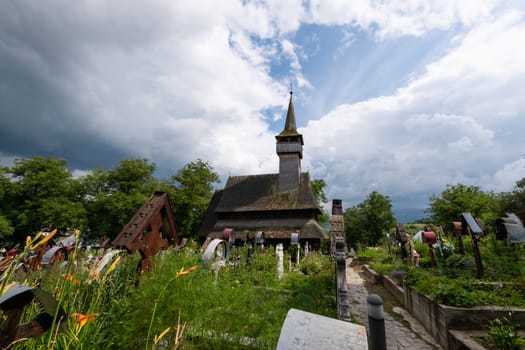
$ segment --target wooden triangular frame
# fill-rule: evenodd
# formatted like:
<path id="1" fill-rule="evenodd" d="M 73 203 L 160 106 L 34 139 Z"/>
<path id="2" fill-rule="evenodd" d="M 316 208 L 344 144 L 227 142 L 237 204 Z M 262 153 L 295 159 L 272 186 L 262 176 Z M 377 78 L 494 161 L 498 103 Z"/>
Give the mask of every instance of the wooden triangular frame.
<path id="1" fill-rule="evenodd" d="M 125 249 L 130 253 L 134 253 L 138 251 L 143 257 L 152 257 L 162 249 L 166 249 L 170 245 L 175 245 L 179 244 L 179 239 L 175 225 L 175 220 L 167 192 L 155 192 L 125 226 L 116 238 L 112 241 L 112 246 L 119 249 Z"/>

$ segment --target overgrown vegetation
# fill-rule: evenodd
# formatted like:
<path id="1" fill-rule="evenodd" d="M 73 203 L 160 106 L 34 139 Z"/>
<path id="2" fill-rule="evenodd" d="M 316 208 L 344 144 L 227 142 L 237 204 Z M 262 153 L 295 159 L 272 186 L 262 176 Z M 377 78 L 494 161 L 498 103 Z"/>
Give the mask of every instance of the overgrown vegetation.
<path id="1" fill-rule="evenodd" d="M 415 248 L 420 255 L 419 267 L 415 267 L 410 262 L 401 260 L 400 248 L 396 248 L 389 253 L 387 249 L 382 247 L 369 248 L 360 253 L 358 257 L 366 257 L 373 260 L 370 264 L 372 269 L 381 274 L 392 277 L 397 281 L 405 280 L 407 284 L 414 287 L 418 293 L 428 295 L 431 299 L 446 305 L 462 307 L 470 307 L 480 305 L 492 305 L 520 307 L 525 306 L 525 252 L 520 245 L 495 240 L 494 235 L 491 234 L 480 241 L 480 248 L 485 274 L 482 280 L 476 279 L 476 269 L 468 237 L 463 237 L 463 243 L 466 251 L 464 256 L 457 253 L 441 254 L 437 246 L 434 250 L 437 267 L 432 269 L 428 244 L 415 241 Z"/>
<path id="2" fill-rule="evenodd" d="M 484 343 L 490 347 L 490 349 L 509 350 L 520 350 L 525 349 L 525 339 L 518 336 L 517 333 L 517 325 L 508 318 L 504 317 L 502 320 L 498 319 L 492 320 L 484 325 L 488 332 L 488 336 L 484 339 Z"/>
<path id="3" fill-rule="evenodd" d="M 235 248 L 234 255 L 241 255 L 240 265 L 236 268 L 228 266 L 218 271 L 201 268 L 200 254 L 197 245 L 190 243 L 182 252 L 167 251 L 158 255 L 153 270 L 138 277 L 136 273 L 138 256 L 123 255 L 118 263 L 99 276 L 90 276 L 87 256 L 96 252 L 88 251 L 73 255 L 72 259 L 65 269 L 44 269 L 29 275 L 9 274 L 4 280 L 4 287 L 14 280 L 23 281 L 30 285 L 37 285 L 55 296 L 68 315 L 66 330 L 59 332 L 49 331 L 40 339 L 29 339 L 12 345 L 10 349 L 213 349 L 219 348 L 238 349 L 275 349 L 285 315 L 291 307 L 331 317 L 336 317 L 333 264 L 328 256 L 311 255 L 293 271 L 285 273 L 280 280 L 277 275 L 276 257 L 270 253 L 258 253 L 248 262 L 245 248 Z M 30 307 L 25 313 L 22 322 L 32 319 L 38 311 L 36 307 Z"/>

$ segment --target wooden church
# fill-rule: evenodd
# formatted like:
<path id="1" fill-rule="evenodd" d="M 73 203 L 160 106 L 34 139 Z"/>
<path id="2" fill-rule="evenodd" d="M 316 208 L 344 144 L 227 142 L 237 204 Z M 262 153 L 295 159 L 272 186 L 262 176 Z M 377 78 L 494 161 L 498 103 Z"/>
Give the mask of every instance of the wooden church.
<path id="1" fill-rule="evenodd" d="M 223 238 L 224 232 L 233 232 L 237 241 L 251 241 L 258 237 L 264 237 L 266 244 L 272 244 L 282 243 L 287 247 L 290 243 L 293 235 L 303 245 L 307 243 L 314 249 L 318 249 L 320 245 L 320 240 L 328 237 L 318 222 L 318 216 L 322 213 L 312 191 L 309 174 L 301 171 L 301 160 L 303 156 L 303 136 L 297 132 L 295 116 L 292 98 L 294 94 L 290 93 L 290 98 L 284 130 L 276 136 L 276 151 L 279 158 L 279 174 L 271 174 L 236 176 L 229 177 L 223 190 L 215 191 L 198 233 L 200 240 L 204 241 L 208 238 Z"/>

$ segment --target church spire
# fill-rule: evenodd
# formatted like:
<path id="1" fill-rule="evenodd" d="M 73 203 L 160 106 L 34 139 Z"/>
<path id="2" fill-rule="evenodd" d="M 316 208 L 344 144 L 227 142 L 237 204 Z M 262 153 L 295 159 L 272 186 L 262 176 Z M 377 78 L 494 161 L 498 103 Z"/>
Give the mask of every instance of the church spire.
<path id="1" fill-rule="evenodd" d="M 295 116 L 293 102 L 293 91 L 290 91 L 290 97 L 287 115 L 283 132 L 281 134 L 285 132 L 288 133 L 293 133 L 297 134 Z"/>
<path id="2" fill-rule="evenodd" d="M 298 187 L 300 180 L 303 140 L 302 135 L 297 132 L 295 116 L 293 104 L 293 93 L 291 90 L 289 105 L 285 125 L 283 131 L 276 136 L 277 143 L 276 146 L 276 150 L 280 160 L 279 167 L 279 187 L 280 191 L 290 190 Z"/>

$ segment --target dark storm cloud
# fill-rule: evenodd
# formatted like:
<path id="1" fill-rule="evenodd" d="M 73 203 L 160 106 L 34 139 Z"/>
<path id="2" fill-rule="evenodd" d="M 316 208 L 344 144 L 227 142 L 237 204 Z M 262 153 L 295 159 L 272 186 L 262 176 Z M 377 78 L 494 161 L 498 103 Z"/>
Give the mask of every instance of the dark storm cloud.
<path id="1" fill-rule="evenodd" d="M 429 1 L 431 12 L 419 13 L 421 8 L 388 3 L 378 12 L 374 2 L 348 3 L 345 11 L 329 0 L 303 10 L 304 2 L 198 1 L 163 0 L 133 1 L 4 0 L 0 9 L 0 155 L 5 159 L 46 155 L 64 158 L 74 171 L 116 165 L 123 158 L 145 157 L 157 164 L 160 172 L 169 173 L 198 158 L 207 159 L 222 176 L 276 172 L 278 164 L 273 132 L 263 115 L 265 110 L 286 109 L 289 81 L 300 88 L 296 96 L 296 106 L 305 105 L 309 111 L 295 109 L 305 141 L 303 170 L 308 170 L 313 178 L 326 179 L 329 198 L 342 198 L 347 206 L 359 203 L 373 190 L 390 195 L 394 203 L 410 207 L 441 191 L 447 183 L 477 184 L 496 191 L 507 189 L 524 176 L 523 153 L 524 69 L 525 50 L 517 44 L 524 36 L 523 10 L 495 13 L 495 9 Z M 444 30 L 447 44 L 440 43 L 424 67 L 407 74 L 405 80 L 385 77 L 393 93 L 381 97 L 385 90 L 368 91 L 369 98 L 356 103 L 341 98 L 333 109 L 306 121 L 311 111 L 323 110 L 310 95 L 332 96 L 325 90 L 342 91 L 384 84 L 345 61 L 323 63 L 294 37 L 299 27 L 307 25 L 314 35 L 322 35 L 323 25 L 365 32 L 366 45 L 377 47 L 380 59 L 372 55 L 366 70 L 381 70 L 386 63 L 391 71 L 400 70 L 385 43 L 391 39 L 402 44 L 405 37 Z M 335 83 L 323 75 L 324 84 L 309 83 L 321 65 L 343 77 Z M 362 50 L 345 46 L 354 60 L 363 58 Z M 275 68 L 284 61 L 290 72 L 277 77 Z M 432 176 L 428 176 L 429 163 L 433 165 Z M 400 48 L 401 55 L 414 54 Z M 328 36 L 320 38 L 328 42 L 334 39 Z"/>
<path id="2" fill-rule="evenodd" d="M 0 16 L 0 106 L 0 150 L 18 156 L 31 156 L 35 154 L 49 154 L 62 147 L 62 139 L 70 137 L 72 126 L 68 120 L 70 118 L 68 104 L 72 102 L 67 100 L 63 80 L 69 75 L 67 61 L 62 58 L 67 55 L 67 45 L 63 45 L 56 35 L 50 35 L 45 20 L 45 13 L 40 19 L 35 12 L 35 9 L 16 2 L 6 2 Z"/>
<path id="3" fill-rule="evenodd" d="M 118 31 L 103 27 L 116 26 L 121 28 L 126 24 L 116 17 L 114 21 L 106 21 L 104 10 L 92 16 L 85 4 L 79 4 L 74 9 L 68 1 L 61 4 L 53 1 L 44 3 L 27 1 L 8 1 L 3 3 L 0 17 L 0 149 L 4 154 L 25 157 L 36 155 L 60 156 L 68 160 L 71 166 L 86 168 L 112 165 L 130 154 L 92 127 L 100 117 L 95 107 L 84 99 L 83 95 L 91 93 L 79 82 L 79 78 L 94 73 L 90 53 L 96 53 L 100 41 L 102 46 L 110 40 L 112 35 L 119 36 L 119 45 L 128 45 L 132 36 L 124 30 Z"/>
<path id="4" fill-rule="evenodd" d="M 228 164 L 228 168 L 242 168 L 248 161 L 251 166 L 261 164 L 246 155 L 246 148 L 235 147 L 231 142 L 219 144 L 223 137 L 212 137 L 205 143 L 194 144 L 193 139 L 200 136 L 198 130 L 212 121 L 217 131 L 246 123 L 251 126 L 250 132 L 243 136 L 251 140 L 262 131 L 266 133 L 266 125 L 260 122 L 259 108 L 269 106 L 269 101 L 277 101 L 276 86 L 259 60 L 253 63 L 228 45 L 229 31 L 224 21 L 225 16 L 211 4 L 196 8 L 193 3 L 164 1 L 138 2 L 111 2 L 101 1 L 75 2 L 52 0 L 45 2 L 20 0 L 6 2 L 0 12 L 0 150 L 5 158 L 50 155 L 65 158 L 70 165 L 89 169 L 95 166 L 118 163 L 123 157 L 146 157 L 166 169 L 175 169 L 196 158 L 221 159 L 225 153 L 231 159 L 233 149 L 242 165 Z M 234 3 L 220 7 L 221 11 L 237 11 L 243 8 Z M 223 164 L 216 164 L 218 168 L 226 168 Z M 255 143 L 252 149 L 261 149 Z M 236 142 L 247 144 L 240 138 Z"/>

